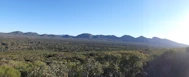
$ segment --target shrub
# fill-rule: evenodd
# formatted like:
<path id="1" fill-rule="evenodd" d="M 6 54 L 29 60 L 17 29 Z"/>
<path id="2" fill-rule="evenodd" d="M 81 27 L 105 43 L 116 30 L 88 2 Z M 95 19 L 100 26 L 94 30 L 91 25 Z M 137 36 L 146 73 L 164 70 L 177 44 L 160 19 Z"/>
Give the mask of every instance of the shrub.
<path id="1" fill-rule="evenodd" d="M 11 67 L 5 66 L 0 66 L 0 77 L 20 77 L 21 75 L 19 71 Z"/>

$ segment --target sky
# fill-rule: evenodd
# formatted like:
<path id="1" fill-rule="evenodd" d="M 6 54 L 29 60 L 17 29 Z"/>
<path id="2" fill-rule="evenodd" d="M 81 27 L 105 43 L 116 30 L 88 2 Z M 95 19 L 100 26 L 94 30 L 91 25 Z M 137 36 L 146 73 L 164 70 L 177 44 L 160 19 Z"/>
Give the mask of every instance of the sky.
<path id="1" fill-rule="evenodd" d="M 40 34 L 62 34 L 77 35 L 83 33 L 90 33 L 96 35 L 100 34 L 109 35 L 115 35 L 120 37 L 123 35 L 130 35 L 135 37 L 144 36 L 150 38 L 155 37 L 165 38 L 181 43 L 189 44 L 189 4 L 189 0 L 0 0 L 0 32 L 10 32 L 15 31 L 32 32 L 36 32 Z"/>

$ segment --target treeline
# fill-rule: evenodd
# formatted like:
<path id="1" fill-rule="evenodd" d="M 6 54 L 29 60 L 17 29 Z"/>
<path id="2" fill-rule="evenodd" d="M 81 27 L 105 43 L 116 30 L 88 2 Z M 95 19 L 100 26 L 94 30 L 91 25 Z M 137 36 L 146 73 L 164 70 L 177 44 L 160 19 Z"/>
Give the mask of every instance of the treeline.
<path id="1" fill-rule="evenodd" d="M 19 51 L 17 52 L 0 52 L 0 76 L 3 77 L 144 77 L 147 75 L 143 67 L 145 66 L 147 61 L 148 61 L 147 54 L 135 51 L 130 51 L 124 52 L 119 51 L 103 52 L 71 52 L 73 53 L 67 52 L 57 52 L 37 51 L 25 51 L 21 52 Z"/>
<path id="2" fill-rule="evenodd" d="M 0 36 L 0 51 L 8 51 L 25 50 L 35 50 L 50 51 L 48 50 L 55 51 L 71 52 L 86 51 L 107 51 L 124 50 L 133 50 L 146 49 L 149 47 L 145 45 L 135 44 L 129 44 L 112 42 L 108 42 L 92 40 L 84 40 L 64 39 L 59 39 L 37 38 L 22 38 L 24 37 L 18 38 L 1 38 Z"/>

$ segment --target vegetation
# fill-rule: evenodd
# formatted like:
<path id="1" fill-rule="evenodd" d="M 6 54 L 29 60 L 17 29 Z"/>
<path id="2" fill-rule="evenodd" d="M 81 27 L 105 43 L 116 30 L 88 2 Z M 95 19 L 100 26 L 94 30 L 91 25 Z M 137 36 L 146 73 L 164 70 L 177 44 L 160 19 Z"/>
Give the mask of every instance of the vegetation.
<path id="1" fill-rule="evenodd" d="M 10 38 L 0 38 L 0 51 L 16 51 L 29 50 L 33 50 L 50 51 L 55 51 L 68 52 L 72 52 L 89 51 L 108 51 L 125 50 L 129 50 L 144 49 L 149 47 L 145 45 L 131 44 L 120 43 L 99 41 L 93 40 L 81 40 L 63 39 L 58 39 L 40 38 L 25 38 L 21 37 L 17 38 L 12 38 L 8 37 Z"/>
<path id="2" fill-rule="evenodd" d="M 104 43 L 103 41 L 90 41 L 92 40 L 85 41 L 81 40 L 61 39 L 53 39 L 43 38 L 45 39 L 37 38 L 0 38 L 0 77 L 188 77 L 189 68 L 187 67 L 189 64 L 188 57 L 189 59 L 189 48 L 159 49 L 161 48 L 149 48 L 148 46 L 132 44 L 114 43 L 108 42 Z"/>
<path id="3" fill-rule="evenodd" d="M 66 76 L 73 77 L 97 77 L 101 76 L 106 77 L 126 77 L 124 76 L 131 77 L 135 77 L 144 73 L 144 71 L 143 67 L 145 64 L 147 60 L 147 56 L 146 54 L 134 51 L 124 51 L 96 52 L 71 52 L 73 53 L 67 52 L 59 52 L 39 51 L 18 51 L 16 52 L 1 52 L 0 55 L 0 75 L 4 77 L 55 77 L 68 77 Z"/>
<path id="4" fill-rule="evenodd" d="M 103 51 L 83 52 L 67 52 L 45 51 L 18 51 L 0 52 L 0 76 L 3 77 L 188 77 L 187 72 L 188 72 L 189 68 L 185 68 L 189 65 L 188 61 L 189 56 L 188 52 L 184 51 L 185 50 L 178 52 L 174 50 L 168 50 L 164 52 L 160 52 L 158 49 L 159 52 L 150 52 L 146 53 L 146 51 L 107 51 L 101 52 Z"/>

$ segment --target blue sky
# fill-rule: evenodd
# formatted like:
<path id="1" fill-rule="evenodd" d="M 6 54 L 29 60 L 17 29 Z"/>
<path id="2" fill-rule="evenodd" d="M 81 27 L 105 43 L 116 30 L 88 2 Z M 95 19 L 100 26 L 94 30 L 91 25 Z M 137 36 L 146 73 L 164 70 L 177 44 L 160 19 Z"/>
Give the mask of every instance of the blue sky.
<path id="1" fill-rule="evenodd" d="M 189 44 L 189 36 L 187 36 L 189 23 L 187 21 L 189 18 L 189 0 L 0 0 L 0 32 L 6 32 L 17 31 L 17 30 L 25 32 L 36 32 L 42 34 L 46 33 L 49 34 L 66 34 L 75 35 L 83 33 L 99 34 L 110 35 L 115 35 L 119 36 L 126 35 L 131 35 L 137 37 L 142 35 L 150 38 L 154 36 L 170 39 L 179 42 Z"/>

